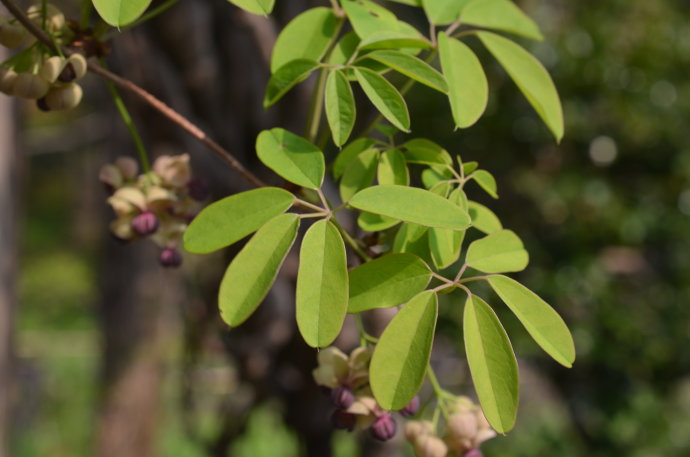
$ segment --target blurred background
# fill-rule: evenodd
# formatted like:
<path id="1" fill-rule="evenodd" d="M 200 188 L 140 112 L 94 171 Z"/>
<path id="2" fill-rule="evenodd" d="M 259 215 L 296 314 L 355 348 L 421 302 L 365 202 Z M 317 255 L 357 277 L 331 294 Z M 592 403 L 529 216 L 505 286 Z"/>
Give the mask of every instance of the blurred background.
<path id="1" fill-rule="evenodd" d="M 483 445 L 485 456 L 643 457 L 690 455 L 690 224 L 690 4 L 685 0 L 608 0 L 604 1 L 526 0 L 517 2 L 539 23 L 545 36 L 544 43 L 522 42 L 547 66 L 559 90 L 566 118 L 566 138 L 558 145 L 504 72 L 472 40 L 490 77 L 491 97 L 487 114 L 470 130 L 453 132 L 449 109 L 441 96 L 418 86 L 409 95 L 414 133 L 434 139 L 467 161 L 476 160 L 497 177 L 501 199 L 489 202 L 478 192 L 469 195 L 490 207 L 526 242 L 532 265 L 518 278 L 556 307 L 573 331 L 579 358 L 569 371 L 547 358 L 510 314 L 495 306 L 512 339 L 521 369 L 521 403 L 516 430 Z M 215 301 L 217 285 L 232 251 L 203 257 L 187 255 L 180 271 L 163 270 L 157 263 L 158 251 L 148 242 L 120 245 L 109 236 L 107 225 L 112 218 L 97 172 L 119 155 L 135 156 L 135 150 L 101 80 L 90 75 L 85 82 L 85 103 L 69 114 L 45 114 L 1 95 L 0 216 L 0 335 L 12 335 L 10 366 L 0 361 L 0 405 L 12 398 L 11 412 L 0 416 L 0 441 L 14 457 L 109 456 L 254 457 L 410 455 L 410 448 L 400 437 L 383 447 L 364 435 L 333 433 L 328 422 L 329 405 L 310 379 L 316 356 L 294 332 L 291 297 L 296 263 L 294 252 L 268 301 L 246 325 L 229 333 L 219 321 Z M 198 124 L 269 182 L 280 182 L 253 158 L 253 141 L 259 130 L 279 125 L 300 133 L 308 102 L 309 82 L 266 113 L 261 107 L 271 44 L 279 27 L 317 1 L 282 0 L 272 20 L 249 16 L 222 1 L 182 0 L 160 18 L 124 34 L 113 33 L 110 67 L 158 95 Z M 195 173 L 210 180 L 215 199 L 246 188 L 238 176 L 165 119 L 124 95 L 152 155 L 190 152 Z M 443 324 L 434 356 L 442 381 L 459 394 L 472 394 L 457 328 Z M 412 8 L 391 3 L 401 17 L 425 27 Z M 458 321 L 449 305 L 442 322 Z M 347 329 L 340 343 L 347 348 L 353 344 Z M 77 16 L 78 4 L 59 4 Z M 1 339 L 0 354 L 8 354 L 7 337 Z"/>

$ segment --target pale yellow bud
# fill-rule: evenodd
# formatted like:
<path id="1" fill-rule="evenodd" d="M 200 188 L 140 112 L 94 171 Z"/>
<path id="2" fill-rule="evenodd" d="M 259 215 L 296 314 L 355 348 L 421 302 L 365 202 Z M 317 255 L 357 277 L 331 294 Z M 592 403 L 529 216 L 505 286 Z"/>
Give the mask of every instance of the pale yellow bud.
<path id="1" fill-rule="evenodd" d="M 5 68 L 1 68 L 0 71 L 0 91 L 8 95 L 13 95 L 14 85 L 18 75 L 14 70 Z"/>
<path id="2" fill-rule="evenodd" d="M 131 217 L 119 217 L 110 223 L 110 229 L 113 234 L 118 238 L 124 240 L 128 240 L 133 239 L 135 235 L 132 229 Z"/>
<path id="3" fill-rule="evenodd" d="M 433 424 L 429 421 L 408 421 L 405 426 L 405 436 L 407 440 L 413 443 L 420 437 L 426 435 L 434 435 L 434 429 Z"/>
<path id="4" fill-rule="evenodd" d="M 153 165 L 153 171 L 162 178 L 165 185 L 173 187 L 185 187 L 191 178 L 191 170 L 189 164 L 189 154 L 181 154 L 183 155 L 173 156 L 164 155 L 157 158 Z"/>
<path id="5" fill-rule="evenodd" d="M 74 108 L 80 103 L 83 93 L 81 86 L 75 83 L 71 83 L 51 88 L 45 97 L 46 106 L 51 110 L 65 110 Z"/>
<path id="6" fill-rule="evenodd" d="M 48 33 L 53 34 L 60 31 L 65 25 L 65 17 L 59 8 L 51 4 L 46 4 L 45 15 L 45 22 L 43 20 L 42 5 L 33 5 L 27 10 L 27 14 L 29 17 L 37 26 L 42 27 L 45 25 L 45 29 Z"/>
<path id="7" fill-rule="evenodd" d="M 116 166 L 110 164 L 106 164 L 101 167 L 99 174 L 99 180 L 115 189 L 119 188 L 122 185 L 123 181 L 122 173 L 120 171 Z"/>
<path id="8" fill-rule="evenodd" d="M 431 435 L 422 435 L 415 440 L 414 447 L 415 453 L 417 457 L 445 457 L 448 451 L 447 445 L 438 437 Z"/>
<path id="9" fill-rule="evenodd" d="M 78 53 L 70 55 L 66 62 L 72 66 L 75 76 L 75 80 L 82 78 L 86 74 L 88 67 L 87 61 L 83 55 Z"/>
<path id="10" fill-rule="evenodd" d="M 136 160 L 130 157 L 122 156 L 116 159 L 114 163 L 116 167 L 120 170 L 124 179 L 127 180 L 133 180 L 137 176 L 138 172 L 138 164 Z"/>
<path id="11" fill-rule="evenodd" d="M 13 94 L 18 97 L 30 99 L 38 99 L 46 96 L 50 87 L 49 83 L 42 77 L 38 75 L 29 73 L 19 73 L 14 83 Z"/>
<path id="12" fill-rule="evenodd" d="M 65 66 L 66 62 L 65 59 L 59 56 L 54 56 L 47 59 L 42 63 L 41 68 L 39 74 L 46 80 L 51 84 L 55 82 Z"/>

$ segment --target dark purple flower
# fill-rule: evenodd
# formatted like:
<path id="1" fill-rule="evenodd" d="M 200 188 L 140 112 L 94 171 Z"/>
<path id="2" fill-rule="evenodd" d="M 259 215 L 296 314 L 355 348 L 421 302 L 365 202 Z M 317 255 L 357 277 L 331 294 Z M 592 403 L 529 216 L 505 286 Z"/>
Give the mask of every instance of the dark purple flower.
<path id="1" fill-rule="evenodd" d="M 353 404 L 355 399 L 353 393 L 349 388 L 340 386 L 331 390 L 331 401 L 334 406 L 338 409 L 343 410 L 347 409 Z"/>
<path id="2" fill-rule="evenodd" d="M 145 211 L 133 218 L 131 223 L 133 231 L 137 234 L 141 236 L 147 236 L 152 234 L 156 232 L 159 226 L 159 222 L 158 219 L 153 212 L 149 211 Z"/>
<path id="3" fill-rule="evenodd" d="M 75 70 L 72 64 L 68 63 L 59 75 L 58 77 L 58 81 L 67 83 L 72 81 L 76 79 L 77 75 Z"/>
<path id="4" fill-rule="evenodd" d="M 210 194 L 210 190 L 209 186 L 206 181 L 200 178 L 194 178 L 187 183 L 189 196 L 193 199 L 197 201 L 202 201 L 207 199 Z"/>
<path id="5" fill-rule="evenodd" d="M 400 414 L 406 417 L 414 416 L 418 412 L 420 405 L 420 400 L 418 396 L 415 396 L 401 411 L 400 409 Z"/>
<path id="6" fill-rule="evenodd" d="M 37 107 L 42 111 L 46 111 L 44 112 L 50 111 L 50 107 L 47 104 L 46 98 L 44 97 L 41 98 L 36 101 L 36 102 Z"/>
<path id="7" fill-rule="evenodd" d="M 178 251 L 173 248 L 167 248 L 161 252 L 160 258 L 160 262 L 163 267 L 169 267 L 173 268 L 178 267 L 182 264 L 182 257 Z"/>
<path id="8" fill-rule="evenodd" d="M 378 440 L 382 441 L 386 441 L 390 439 L 395 435 L 397 428 L 396 422 L 390 414 L 387 413 L 377 418 L 370 428 L 370 432 L 373 437 Z"/>
<path id="9" fill-rule="evenodd" d="M 353 431 L 355 427 L 356 423 L 356 416 L 341 410 L 337 410 L 332 414 L 331 419 L 331 423 L 335 428 L 344 430 Z"/>
<path id="10" fill-rule="evenodd" d="M 483 456 L 482 452 L 478 449 L 471 449 L 464 454 L 463 457 L 483 457 Z"/>

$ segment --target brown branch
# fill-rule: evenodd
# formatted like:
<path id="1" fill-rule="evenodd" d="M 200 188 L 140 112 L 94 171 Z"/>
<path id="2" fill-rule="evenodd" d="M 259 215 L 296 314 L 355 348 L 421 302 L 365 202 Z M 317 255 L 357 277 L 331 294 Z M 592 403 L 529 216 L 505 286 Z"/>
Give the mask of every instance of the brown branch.
<path id="1" fill-rule="evenodd" d="M 227 150 L 211 138 L 202 130 L 181 114 L 147 91 L 133 82 L 114 73 L 89 60 L 88 67 L 90 71 L 108 80 L 139 97 L 146 103 L 184 130 L 216 154 L 247 181 L 257 187 L 263 187 L 267 185 L 246 168 Z M 0 0 L 0 1 L 17 20 L 33 35 L 53 52 L 63 51 L 64 54 L 70 54 L 69 50 L 61 50 L 44 31 L 28 18 L 13 0 Z"/>

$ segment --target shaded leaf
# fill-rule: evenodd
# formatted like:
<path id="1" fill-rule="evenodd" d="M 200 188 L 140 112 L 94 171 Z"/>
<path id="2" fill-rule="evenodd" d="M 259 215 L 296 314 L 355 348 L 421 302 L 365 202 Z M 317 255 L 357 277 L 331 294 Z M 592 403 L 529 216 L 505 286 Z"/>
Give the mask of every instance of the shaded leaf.
<path id="1" fill-rule="evenodd" d="M 461 231 L 438 228 L 430 228 L 428 233 L 429 249 L 433 263 L 439 269 L 446 268 L 458 260 L 466 231 Z"/>
<path id="2" fill-rule="evenodd" d="M 449 153 L 442 147 L 431 140 L 420 138 L 407 141 L 403 146 L 406 160 L 410 163 L 415 163 L 433 165 L 437 164 L 444 165 L 452 165 L 452 159 Z M 450 173 L 450 171 L 443 171 L 443 173 Z"/>
<path id="3" fill-rule="evenodd" d="M 431 43 L 423 36 L 415 30 L 402 31 L 402 29 L 397 31 L 391 30 L 383 30 L 372 33 L 363 38 L 359 44 L 360 50 L 391 49 L 415 48 L 418 49 L 428 49 L 432 47 Z"/>
<path id="4" fill-rule="evenodd" d="M 339 179 L 350 164 L 359 154 L 375 145 L 377 141 L 369 138 L 360 138 L 355 140 L 345 147 L 337 156 L 333 164 L 333 173 L 335 180 Z"/>
<path id="5" fill-rule="evenodd" d="M 391 149 L 381 154 L 377 170 L 377 179 L 379 184 L 388 184 L 409 185 L 409 174 L 403 154 L 398 149 Z"/>
<path id="6" fill-rule="evenodd" d="M 509 32 L 537 40 L 542 40 L 543 38 L 536 23 L 528 16 L 511 0 L 471 0 L 462 11 L 460 18 L 464 24 L 472 25 Z"/>
<path id="7" fill-rule="evenodd" d="M 444 25 L 449 24 L 457 20 L 460 16 L 461 11 L 470 0 L 422 0 L 422 4 L 430 22 L 437 25 Z"/>
<path id="8" fill-rule="evenodd" d="M 365 58 L 377 61 L 425 85 L 443 93 L 447 93 L 448 87 L 444 76 L 424 61 L 414 56 L 399 51 L 391 50 L 377 51 L 367 54 Z"/>
<path id="9" fill-rule="evenodd" d="M 529 258 L 528 254 L 524 247 L 523 243 L 515 233 L 509 230 L 500 230 L 477 240 L 471 243 L 468 249 L 465 261 L 471 267 L 477 270 L 487 273 L 492 273 L 515 272 L 524 270 L 528 264 Z"/>
<path id="10" fill-rule="evenodd" d="M 473 227 L 487 234 L 493 233 L 502 229 L 502 225 L 498 217 L 489 209 L 483 205 L 473 201 L 468 201 L 468 211 L 471 218 Z"/>
<path id="11" fill-rule="evenodd" d="M 290 213 L 277 216 L 261 227 L 257 232 L 234 258 L 226 271 L 220 286 L 219 295 L 219 305 L 222 319 L 230 326 L 237 326 L 246 320 L 256 309 L 263 300 L 274 282 L 280 268 L 296 237 L 299 224 L 299 219 L 297 215 Z"/>
<path id="12" fill-rule="evenodd" d="M 281 128 L 274 128 L 260 133 L 257 139 L 256 148 L 258 157 L 264 164 L 286 180 L 301 186 L 309 188 L 319 188 L 323 180 L 325 169 L 324 155 L 319 148 L 305 139 Z"/>
<path id="13" fill-rule="evenodd" d="M 251 13 L 261 15 L 267 15 L 271 13 L 275 4 L 275 0 L 228 0 L 233 4 Z"/>
<path id="14" fill-rule="evenodd" d="M 325 100 L 326 114 L 334 143 L 339 147 L 347 141 L 351 133 L 355 123 L 356 110 L 354 96 L 348 80 L 341 70 L 334 70 L 329 74 L 326 85 L 325 94 Z"/>
<path id="15" fill-rule="evenodd" d="M 356 313 L 377 308 L 387 308 L 399 305 L 406 302 L 425 289 L 431 278 L 431 273 L 425 263 L 415 255 L 406 253 L 388 254 L 359 266 L 351 271 L 349 277 L 349 289 L 350 293 L 348 313 Z"/>
<path id="16" fill-rule="evenodd" d="M 428 237 L 428 227 L 410 223 L 403 223 L 396 234 L 392 248 L 392 252 L 397 253 L 411 253 L 416 255 L 425 260 L 430 260 Z"/>
<path id="17" fill-rule="evenodd" d="M 374 396 L 381 407 L 387 410 L 399 410 L 406 406 L 418 392 L 422 384 L 429 361 L 438 312 L 437 295 L 430 291 L 426 291 L 419 294 L 407 303 L 388 325 L 381 336 L 373 353 L 370 368 L 370 382 Z"/>
<path id="18" fill-rule="evenodd" d="M 359 227 L 363 230 L 372 232 L 383 231 L 396 225 L 401 222 L 398 220 L 375 214 L 365 212 L 361 212 L 357 220 Z"/>
<path id="19" fill-rule="evenodd" d="M 569 330 L 560 315 L 540 297 L 520 283 L 505 276 L 490 276 L 487 280 L 494 290 L 521 322 L 540 347 L 559 363 L 570 368 L 575 359 L 575 349 L 573 340 Z"/>
<path id="20" fill-rule="evenodd" d="M 264 107 L 269 107 L 275 103 L 297 84 L 307 79 L 312 72 L 320 65 L 317 62 L 305 59 L 298 59 L 289 62 L 277 70 L 271 77 L 268 83 L 264 100 Z"/>
<path id="21" fill-rule="evenodd" d="M 394 86 L 383 77 L 369 69 L 361 67 L 355 67 L 354 72 L 358 82 L 369 99 L 372 103 L 387 120 L 402 131 L 409 132 L 410 120 L 406 103 L 402 96 Z"/>
<path id="22" fill-rule="evenodd" d="M 348 276 L 344 243 L 337 229 L 330 221 L 320 220 L 312 225 L 305 234 L 300 251 L 300 260 L 297 278 L 296 297 L 296 317 L 299 330 L 306 343 L 313 347 L 325 347 L 332 343 L 340 332 L 347 311 L 348 301 Z"/>
<path id="23" fill-rule="evenodd" d="M 379 152 L 375 149 L 370 149 L 361 153 L 353 160 L 345 171 L 342 177 L 339 188 L 342 201 L 347 202 L 356 192 L 369 186 L 373 183 L 376 173 Z"/>
<path id="24" fill-rule="evenodd" d="M 193 220 L 184 233 L 184 247 L 188 252 L 200 254 L 209 253 L 230 245 L 250 234 L 258 229 L 268 221 L 290 208 L 294 202 L 295 196 L 286 190 L 272 187 L 264 187 L 233 195 L 213 203 L 201 211 Z"/>
<path id="25" fill-rule="evenodd" d="M 472 295 L 466 301 L 464 313 L 463 325 L 466 354 L 476 392 L 485 415 L 492 427 L 499 433 L 507 433 L 515 424 L 519 395 L 518 374 L 517 363 L 508 336 L 493 310 L 479 297 Z"/>

